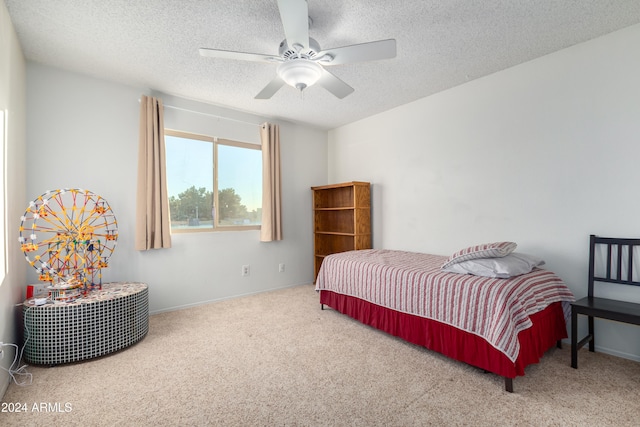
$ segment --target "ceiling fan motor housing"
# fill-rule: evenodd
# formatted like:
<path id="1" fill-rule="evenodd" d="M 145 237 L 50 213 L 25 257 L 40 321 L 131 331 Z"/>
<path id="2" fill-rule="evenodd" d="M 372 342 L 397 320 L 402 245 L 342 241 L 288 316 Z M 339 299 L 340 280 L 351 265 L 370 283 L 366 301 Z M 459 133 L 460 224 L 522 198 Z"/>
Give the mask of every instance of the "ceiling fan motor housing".
<path id="1" fill-rule="evenodd" d="M 321 50 L 320 46 L 316 40 L 310 37 L 309 38 L 309 48 L 305 49 L 301 45 L 299 49 L 296 49 L 297 46 L 289 46 L 286 39 L 281 42 L 279 46 L 279 54 L 285 61 L 291 59 L 300 57 L 306 59 L 314 59 Z"/>

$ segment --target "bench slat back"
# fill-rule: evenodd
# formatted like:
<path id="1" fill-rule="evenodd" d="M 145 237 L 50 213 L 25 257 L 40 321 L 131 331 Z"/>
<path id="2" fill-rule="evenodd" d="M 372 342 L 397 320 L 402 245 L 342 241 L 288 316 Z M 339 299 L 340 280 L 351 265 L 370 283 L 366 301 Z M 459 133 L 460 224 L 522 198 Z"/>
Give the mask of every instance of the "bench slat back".
<path id="1" fill-rule="evenodd" d="M 634 247 L 640 247 L 640 239 L 622 238 L 609 238 L 590 235 L 589 275 L 588 296 L 594 297 L 594 283 L 599 282 L 612 283 L 628 285 L 640 286 L 640 281 L 634 279 Z M 596 253 L 600 247 L 606 248 L 606 269 L 604 276 L 600 275 L 596 276 L 595 268 L 596 260 Z M 626 275 L 623 276 L 623 263 L 627 263 Z M 635 272 L 640 276 L 639 272 Z"/>

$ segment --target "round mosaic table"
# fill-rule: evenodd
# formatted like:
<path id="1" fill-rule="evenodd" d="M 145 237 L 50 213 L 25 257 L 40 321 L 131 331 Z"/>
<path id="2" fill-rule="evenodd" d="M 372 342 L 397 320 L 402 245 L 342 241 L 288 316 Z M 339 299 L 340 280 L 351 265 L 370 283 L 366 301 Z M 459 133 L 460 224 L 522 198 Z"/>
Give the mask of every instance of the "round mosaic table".
<path id="1" fill-rule="evenodd" d="M 24 337 L 25 341 L 24 356 L 26 361 L 32 364 L 55 365 L 84 360 L 106 355 L 125 348 L 141 340 L 148 332 L 149 319 L 148 286 L 142 283 L 124 283 L 114 282 L 102 285 L 102 290 L 94 290 L 78 300 L 68 303 L 52 303 L 36 306 L 33 299 L 28 299 L 23 303 Z"/>

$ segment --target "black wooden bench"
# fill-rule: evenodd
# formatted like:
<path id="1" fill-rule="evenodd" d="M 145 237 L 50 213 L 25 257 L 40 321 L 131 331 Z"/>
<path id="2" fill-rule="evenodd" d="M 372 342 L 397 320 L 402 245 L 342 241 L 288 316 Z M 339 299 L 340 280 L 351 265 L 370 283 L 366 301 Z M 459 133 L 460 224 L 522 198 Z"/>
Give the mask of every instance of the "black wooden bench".
<path id="1" fill-rule="evenodd" d="M 591 235 L 590 240 L 588 290 L 588 296 L 572 303 L 571 336 L 572 349 L 571 354 L 571 366 L 577 369 L 577 362 L 578 350 L 588 342 L 590 351 L 595 352 L 594 323 L 594 318 L 602 318 L 631 324 L 640 325 L 640 304 L 630 302 L 594 297 L 594 286 L 595 282 L 640 286 L 640 279 L 634 280 L 634 272 L 640 278 L 640 269 L 634 270 L 634 247 L 640 247 L 640 239 L 618 238 L 608 238 Z M 578 342 L 577 335 L 577 320 L 579 314 L 588 316 L 588 335 Z M 604 272 L 595 272 L 597 251 L 603 250 L 606 256 Z M 622 268 L 626 263 L 626 269 Z M 640 259 L 637 260 L 640 266 Z"/>

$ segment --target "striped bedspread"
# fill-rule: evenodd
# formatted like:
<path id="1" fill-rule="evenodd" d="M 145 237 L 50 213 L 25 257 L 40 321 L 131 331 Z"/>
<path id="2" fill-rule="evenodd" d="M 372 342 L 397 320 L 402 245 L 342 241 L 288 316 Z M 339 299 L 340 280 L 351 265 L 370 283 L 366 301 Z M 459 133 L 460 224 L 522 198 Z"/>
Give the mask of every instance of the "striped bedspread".
<path id="1" fill-rule="evenodd" d="M 409 252 L 375 249 L 331 254 L 324 259 L 316 281 L 316 291 L 326 290 L 359 298 L 384 307 L 438 321 L 479 336 L 508 357 L 512 362 L 516 360 L 519 352 L 518 333 L 532 326 L 529 316 L 547 307 L 550 303 L 564 301 L 563 306 L 574 299 L 573 294 L 557 275 L 544 269 L 536 269 L 530 273 L 508 279 L 498 279 L 443 272 L 439 269 L 448 257 Z"/>

